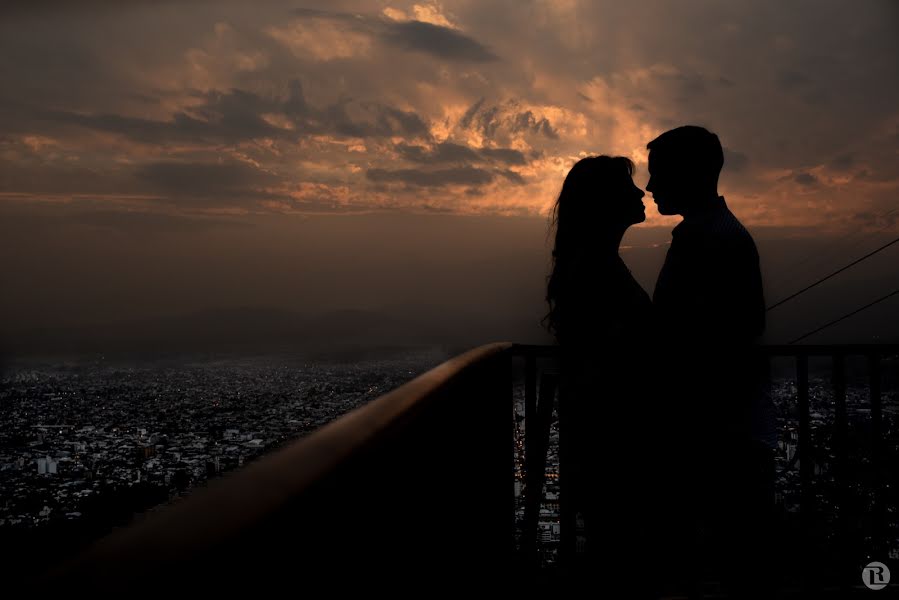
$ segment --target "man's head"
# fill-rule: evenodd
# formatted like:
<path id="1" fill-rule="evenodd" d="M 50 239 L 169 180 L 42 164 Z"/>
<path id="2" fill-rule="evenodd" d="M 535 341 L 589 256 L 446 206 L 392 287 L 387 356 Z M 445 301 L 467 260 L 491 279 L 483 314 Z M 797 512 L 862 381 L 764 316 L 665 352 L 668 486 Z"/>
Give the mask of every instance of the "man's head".
<path id="1" fill-rule="evenodd" d="M 646 190 L 651 193 L 660 213 L 665 215 L 684 214 L 690 211 L 694 204 L 716 196 L 718 176 L 723 165 L 723 150 L 718 136 L 701 127 L 687 125 L 666 132 L 647 144 L 649 151 L 649 169 L 650 177 Z"/>

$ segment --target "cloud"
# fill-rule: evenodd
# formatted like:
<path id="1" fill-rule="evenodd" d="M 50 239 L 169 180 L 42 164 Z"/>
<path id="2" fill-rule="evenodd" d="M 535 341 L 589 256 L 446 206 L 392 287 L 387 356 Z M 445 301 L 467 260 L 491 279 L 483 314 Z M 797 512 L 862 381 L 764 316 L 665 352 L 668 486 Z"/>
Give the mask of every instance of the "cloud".
<path id="1" fill-rule="evenodd" d="M 894 34 L 895 9 L 878 6 L 862 13 L 847 5 L 825 0 L 814 6 L 733 2 L 710 12 L 706 3 L 534 2 L 525 10 L 510 0 L 487 3 L 446 0 L 373 6 L 361 0 L 341 0 L 297 10 L 282 2 L 99 2 L 79 3 L 79 9 L 47 0 L 34 3 L 12 2 L 0 23 L 0 67 L 8 82 L 0 90 L 0 130 L 14 141 L 0 145 L 0 188 L 11 194 L 54 194 L 54 201 L 79 194 L 152 196 L 189 205 L 189 194 L 135 176 L 157 163 L 240 164 L 281 177 L 274 183 L 233 186 L 217 195 L 193 189 L 195 205 L 210 208 L 217 202 L 285 212 L 302 201 L 334 210 L 418 209 L 422 186 L 432 189 L 429 200 L 455 210 L 546 211 L 568 169 L 579 156 L 598 153 L 630 155 L 637 163 L 637 184 L 646 182 L 645 142 L 668 128 L 687 123 L 706 124 L 727 145 L 723 185 L 729 200 L 750 223 L 849 222 L 847 216 L 887 203 L 899 190 L 894 157 L 899 124 L 898 39 Z M 485 183 L 418 185 L 449 169 L 473 169 Z M 298 199 L 295 190 L 304 183 L 329 187 L 333 191 Z M 27 140 L 53 139 L 26 152 Z M 807 202 L 828 210 L 804 211 Z M 844 23 L 853 22 L 853 35 L 847 36 Z M 643 36 L 630 35 L 639 22 Z M 660 222 L 650 206 L 649 222 Z"/>
<path id="2" fill-rule="evenodd" d="M 290 80 L 287 95 L 283 98 L 265 97 L 249 91 L 237 89 L 191 94 L 197 104 L 189 109 L 174 113 L 168 121 L 156 120 L 113 114 L 87 114 L 65 111 L 45 111 L 38 116 L 47 121 L 75 125 L 121 135 L 134 141 L 146 143 L 203 142 L 220 142 L 231 143 L 259 138 L 277 138 L 291 140 L 304 136 L 321 134 L 354 137 L 422 136 L 427 134 L 429 128 L 418 114 L 373 102 L 355 102 L 347 97 L 318 109 L 307 103 L 299 80 Z M 266 115 L 283 115 L 285 127 L 277 126 L 277 121 L 266 119 Z"/>
<path id="3" fill-rule="evenodd" d="M 398 20 L 362 14 L 354 14 L 303 8 L 295 10 L 294 15 L 303 18 L 336 21 L 353 31 L 370 35 L 384 43 L 405 51 L 419 52 L 445 61 L 468 62 L 479 63 L 495 61 L 499 58 L 480 42 L 456 29 L 445 24 L 415 20 Z"/>
<path id="4" fill-rule="evenodd" d="M 474 129 L 488 139 L 500 139 L 503 134 L 527 134 L 555 140 L 559 140 L 559 134 L 546 116 L 538 115 L 531 109 L 522 109 L 518 102 L 513 101 L 500 105 L 484 106 L 484 99 L 480 99 L 467 110 L 460 121 L 460 127 Z"/>
<path id="5" fill-rule="evenodd" d="M 415 169 L 399 169 L 395 170 L 379 169 L 371 169 L 366 173 L 366 177 L 373 182 L 382 183 L 400 183 L 420 187 L 441 187 L 455 185 L 472 185 L 476 186 L 488 184 L 493 181 L 494 175 L 488 171 L 472 167 L 457 167 L 430 171 Z"/>
<path id="6" fill-rule="evenodd" d="M 794 175 L 793 180 L 797 183 L 801 185 L 806 187 L 813 186 L 819 183 L 819 179 L 814 175 L 810 173 L 804 172 L 799 172 Z"/>
<path id="7" fill-rule="evenodd" d="M 263 199 L 284 198 L 283 194 L 273 193 L 265 188 L 283 183 L 282 177 L 242 163 L 204 163 L 167 161 L 146 164 L 139 167 L 135 174 L 135 178 L 148 189 L 155 191 L 165 198 L 181 201 L 186 200 L 196 203 L 219 205 L 227 205 L 253 203 Z"/>
<path id="8" fill-rule="evenodd" d="M 395 147 L 401 157 L 411 162 L 432 164 L 447 163 L 481 163 L 485 162 L 500 163 L 511 165 L 523 165 L 527 162 L 524 155 L 521 151 L 510 148 L 473 148 L 469 146 L 452 142 L 441 142 L 432 146 L 412 145 L 401 143 Z"/>
<path id="9" fill-rule="evenodd" d="M 520 174 L 514 171 L 507 169 L 498 172 L 499 174 L 507 179 L 511 182 L 516 185 L 525 185 L 526 181 Z"/>
<path id="10" fill-rule="evenodd" d="M 482 155 L 492 160 L 512 165 L 524 165 L 526 162 L 525 156 L 521 151 L 509 148 L 483 148 L 478 152 Z"/>
<path id="11" fill-rule="evenodd" d="M 214 121 L 207 121 L 183 112 L 176 113 L 167 121 L 154 120 L 113 114 L 85 114 L 63 111 L 43 113 L 41 117 L 53 121 L 121 135 L 133 141 L 152 144 L 190 141 L 197 142 L 208 142 L 213 141 L 232 142 L 256 137 L 279 136 L 283 133 L 259 117 L 252 117 L 248 115 L 222 115 Z"/>
<path id="12" fill-rule="evenodd" d="M 498 60 L 496 56 L 480 43 L 469 37 L 450 28 L 418 21 L 397 22 L 388 26 L 383 38 L 387 42 L 403 49 L 422 52 L 444 60 L 483 62 Z"/>
<path id="13" fill-rule="evenodd" d="M 443 142 L 430 147 L 416 146 L 400 143 L 396 148 L 400 155 L 407 160 L 420 163 L 465 163 L 476 162 L 480 160 L 479 154 L 467 146 L 449 142 Z"/>

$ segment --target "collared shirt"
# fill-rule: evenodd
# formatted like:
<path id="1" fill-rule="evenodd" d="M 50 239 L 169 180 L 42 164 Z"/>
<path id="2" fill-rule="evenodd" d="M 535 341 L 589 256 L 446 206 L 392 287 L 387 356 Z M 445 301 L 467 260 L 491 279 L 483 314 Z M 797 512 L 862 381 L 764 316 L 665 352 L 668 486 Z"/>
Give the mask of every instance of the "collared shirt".
<path id="1" fill-rule="evenodd" d="M 762 365 L 753 350 L 754 343 L 765 327 L 765 308 L 758 254 L 753 238 L 728 208 L 722 196 L 704 210 L 688 216 L 672 231 L 672 241 L 654 291 L 653 303 L 663 345 L 663 363 L 671 377 L 667 392 L 678 409 L 686 412 L 680 416 L 683 427 L 697 435 L 701 432 L 715 432 L 720 441 L 745 439 L 746 434 L 770 447 L 773 431 L 773 407 L 759 388 Z"/>
<path id="2" fill-rule="evenodd" d="M 750 343 L 763 332 L 765 324 L 765 308 L 758 254 L 753 238 L 728 208 L 723 197 L 719 196 L 706 210 L 687 216 L 672 232 L 672 241 L 654 291 L 653 302 L 659 323 L 668 335 L 674 335 L 676 343 L 724 343 L 740 345 Z"/>

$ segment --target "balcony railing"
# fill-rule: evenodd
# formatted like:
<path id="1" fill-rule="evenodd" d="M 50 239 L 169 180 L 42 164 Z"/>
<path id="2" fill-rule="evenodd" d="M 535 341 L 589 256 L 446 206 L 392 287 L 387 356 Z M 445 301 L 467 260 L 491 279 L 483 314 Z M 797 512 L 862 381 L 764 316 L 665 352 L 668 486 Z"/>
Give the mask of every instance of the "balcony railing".
<path id="1" fill-rule="evenodd" d="M 780 569 L 791 571 L 788 582 L 806 592 L 824 593 L 828 588 L 836 595 L 861 587 L 861 565 L 847 550 L 855 515 L 851 501 L 848 435 L 846 363 L 848 359 L 861 357 L 867 364 L 868 396 L 870 425 L 866 435 L 873 477 L 872 488 L 867 490 L 873 497 L 870 519 L 870 538 L 866 545 L 871 560 L 885 561 L 888 556 L 888 475 L 898 466 L 884 445 L 885 433 L 883 417 L 881 364 L 884 357 L 899 357 L 899 345 L 866 345 L 764 346 L 759 348 L 769 367 L 773 361 L 787 359 L 794 361 L 795 405 L 798 428 L 797 450 L 790 463 L 799 467 L 799 535 L 790 541 L 797 543 L 788 565 L 779 565 Z M 525 564 L 541 565 L 538 549 L 541 545 L 538 524 L 541 504 L 545 501 L 543 490 L 546 474 L 546 456 L 552 420 L 563 414 L 557 347 L 516 345 L 510 352 L 523 364 L 525 429 L 524 512 L 520 549 Z M 836 491 L 837 526 L 836 537 L 829 542 L 836 551 L 836 556 L 825 557 L 822 548 L 825 543 L 816 501 L 810 400 L 809 358 L 830 358 L 833 420 L 832 449 L 832 473 Z M 566 446 L 563 419 L 558 441 L 561 539 L 559 545 L 559 562 L 563 565 L 575 555 L 575 514 L 565 482 Z"/>
<path id="2" fill-rule="evenodd" d="M 451 586 L 494 583 L 509 589 L 534 580 L 539 510 L 542 501 L 550 423 L 560 381 L 557 348 L 494 343 L 464 353 L 291 444 L 195 491 L 187 498 L 106 537 L 75 559 L 48 572 L 47 583 L 118 591 L 128 585 L 140 585 L 142 590 L 168 587 L 171 582 L 202 587 L 241 585 L 277 589 L 300 582 L 325 581 L 332 585 L 395 588 L 421 584 Z M 811 517 L 814 513 L 812 460 L 800 460 L 811 452 L 808 360 L 816 356 L 832 356 L 837 477 L 845 479 L 847 430 L 845 358 L 859 354 L 869 359 L 872 455 L 881 474 L 886 456 L 881 444 L 882 424 L 880 361 L 883 356 L 899 354 L 899 345 L 861 346 L 771 346 L 762 350 L 770 357 L 791 357 L 796 361 L 801 497 L 807 544 L 805 556 L 814 556 Z M 524 517 L 519 543 L 516 547 L 515 494 L 514 399 L 510 383 L 515 374 L 524 379 L 525 430 Z M 574 517 L 566 503 L 564 430 L 560 436 L 561 561 L 574 552 Z M 883 489 L 878 489 L 875 519 L 884 519 L 886 511 Z M 845 498 L 840 498 L 841 517 L 845 517 Z M 872 549 L 883 549 L 882 540 L 875 540 Z"/>

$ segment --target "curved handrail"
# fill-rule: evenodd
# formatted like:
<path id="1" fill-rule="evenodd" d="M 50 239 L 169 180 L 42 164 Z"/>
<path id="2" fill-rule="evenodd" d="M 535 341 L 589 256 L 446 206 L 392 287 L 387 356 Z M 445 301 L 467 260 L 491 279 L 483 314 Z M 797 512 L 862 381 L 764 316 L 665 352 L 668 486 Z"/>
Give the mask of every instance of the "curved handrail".
<path id="1" fill-rule="evenodd" d="M 52 579 L 63 580 L 72 574 L 86 579 L 99 579 L 110 564 L 127 564 L 130 555 L 137 560 L 163 553 L 176 560 L 180 557 L 187 559 L 228 539 L 232 539 L 285 506 L 370 446 L 410 425 L 415 414 L 446 395 L 441 392 L 479 365 L 497 357 L 512 347 L 512 343 L 490 343 L 476 348 L 448 360 L 399 387 L 317 429 L 304 437 L 234 472 L 214 481 L 182 500 L 100 540 L 80 556 L 50 573 Z"/>

